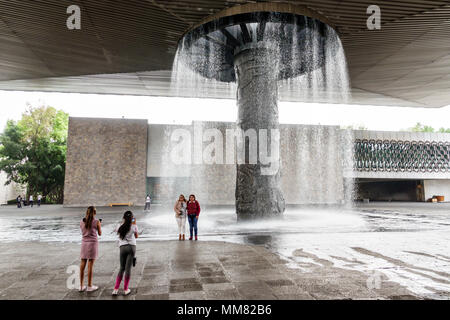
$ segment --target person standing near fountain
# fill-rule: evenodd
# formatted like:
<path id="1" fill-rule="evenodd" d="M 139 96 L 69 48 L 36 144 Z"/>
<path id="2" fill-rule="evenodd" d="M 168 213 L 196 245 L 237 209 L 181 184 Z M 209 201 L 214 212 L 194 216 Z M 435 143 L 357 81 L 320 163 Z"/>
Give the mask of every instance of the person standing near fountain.
<path id="1" fill-rule="evenodd" d="M 151 198 L 149 194 L 147 194 L 146 198 L 144 211 L 146 211 L 150 210 L 151 202 Z"/>
<path id="2" fill-rule="evenodd" d="M 189 195 L 189 200 L 187 204 L 187 209 L 188 219 L 190 227 L 190 236 L 189 240 L 193 240 L 193 230 L 195 233 L 195 239 L 197 242 L 198 238 L 198 220 L 200 212 L 200 205 L 198 201 L 196 200 L 195 195 Z"/>
<path id="3" fill-rule="evenodd" d="M 131 292 L 129 285 L 131 277 L 131 268 L 134 263 L 134 259 L 136 251 L 136 240 L 138 237 L 138 230 L 135 219 L 131 211 L 126 211 L 123 216 L 123 220 L 122 224 L 118 226 L 115 230 L 119 237 L 120 257 L 120 269 L 116 279 L 116 283 L 112 295 L 114 296 L 118 295 L 118 291 L 124 275 L 125 273 L 124 284 L 124 294 L 128 296 Z"/>
<path id="4" fill-rule="evenodd" d="M 187 202 L 184 196 L 185 195 L 180 195 L 179 198 L 175 204 L 174 208 L 175 214 L 176 212 L 175 218 L 176 218 L 179 230 L 179 241 L 183 240 L 184 242 L 185 238 L 185 230 L 186 218 Z"/>
<path id="5" fill-rule="evenodd" d="M 99 220 L 95 219 L 96 211 L 95 207 L 91 206 L 87 209 L 85 217 L 80 223 L 80 227 L 82 234 L 81 257 L 80 270 L 80 287 L 79 291 L 82 292 L 86 290 L 89 292 L 96 291 L 99 287 L 92 285 L 93 273 L 93 269 L 94 263 L 98 256 L 98 237 L 96 236 L 101 236 L 102 232 L 101 228 L 101 224 Z M 83 286 L 84 280 L 84 271 L 87 263 L 88 265 L 88 287 Z"/>
<path id="6" fill-rule="evenodd" d="M 22 199 L 20 195 L 16 198 L 17 206 L 17 208 L 21 208 L 23 206 L 21 205 Z"/>

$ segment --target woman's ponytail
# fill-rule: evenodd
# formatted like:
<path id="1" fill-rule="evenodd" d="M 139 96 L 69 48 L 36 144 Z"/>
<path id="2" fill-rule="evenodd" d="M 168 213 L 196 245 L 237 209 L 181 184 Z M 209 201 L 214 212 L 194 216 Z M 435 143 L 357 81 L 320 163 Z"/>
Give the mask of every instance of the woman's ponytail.
<path id="1" fill-rule="evenodd" d="M 118 232 L 119 236 L 123 241 L 124 239 L 129 231 L 130 231 L 132 222 L 133 215 L 131 211 L 128 211 L 124 213 L 123 220 L 124 218 L 124 223 L 119 227 Z"/>

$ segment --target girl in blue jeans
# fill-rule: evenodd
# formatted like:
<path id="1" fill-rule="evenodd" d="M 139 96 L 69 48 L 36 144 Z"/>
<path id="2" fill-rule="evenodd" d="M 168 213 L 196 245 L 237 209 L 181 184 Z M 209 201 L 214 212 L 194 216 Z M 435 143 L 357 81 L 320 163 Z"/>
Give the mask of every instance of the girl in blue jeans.
<path id="1" fill-rule="evenodd" d="M 187 204 L 187 212 L 188 220 L 190 228 L 190 236 L 189 240 L 193 240 L 193 230 L 195 233 L 195 240 L 198 240 L 198 229 L 197 225 L 200 212 L 200 205 L 198 201 L 196 200 L 195 195 L 189 195 L 189 200 Z"/>

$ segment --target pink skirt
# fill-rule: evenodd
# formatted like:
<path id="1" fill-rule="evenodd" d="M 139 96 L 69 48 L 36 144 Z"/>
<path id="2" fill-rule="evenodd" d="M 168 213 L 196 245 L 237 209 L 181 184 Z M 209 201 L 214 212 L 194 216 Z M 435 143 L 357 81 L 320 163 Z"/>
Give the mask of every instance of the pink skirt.
<path id="1" fill-rule="evenodd" d="M 97 241 L 93 242 L 86 242 L 82 241 L 81 248 L 81 252 L 80 257 L 81 259 L 85 259 L 92 260 L 97 259 L 98 255 L 98 243 Z"/>

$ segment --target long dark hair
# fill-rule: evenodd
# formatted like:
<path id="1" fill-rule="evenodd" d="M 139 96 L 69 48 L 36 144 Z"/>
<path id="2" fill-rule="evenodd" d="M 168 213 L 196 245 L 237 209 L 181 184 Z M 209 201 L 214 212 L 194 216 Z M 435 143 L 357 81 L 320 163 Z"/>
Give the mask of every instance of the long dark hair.
<path id="1" fill-rule="evenodd" d="M 133 215 L 131 211 L 126 211 L 123 216 L 124 222 L 119 228 L 118 231 L 118 233 L 121 239 L 123 240 L 129 231 L 130 231 L 132 222 Z"/>
<path id="2" fill-rule="evenodd" d="M 85 227 L 86 229 L 90 229 L 92 225 L 92 223 L 94 219 L 94 215 L 96 214 L 96 210 L 94 206 L 91 206 L 87 208 L 86 215 L 83 221 L 85 223 Z"/>
<path id="3" fill-rule="evenodd" d="M 188 203 L 190 201 L 190 197 L 193 197 L 194 199 L 194 203 L 196 200 L 196 198 L 194 194 L 191 194 L 189 197 Z"/>

